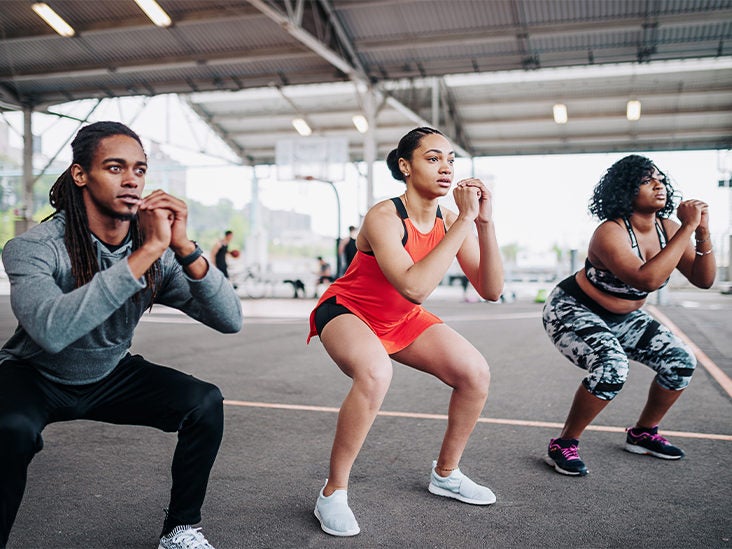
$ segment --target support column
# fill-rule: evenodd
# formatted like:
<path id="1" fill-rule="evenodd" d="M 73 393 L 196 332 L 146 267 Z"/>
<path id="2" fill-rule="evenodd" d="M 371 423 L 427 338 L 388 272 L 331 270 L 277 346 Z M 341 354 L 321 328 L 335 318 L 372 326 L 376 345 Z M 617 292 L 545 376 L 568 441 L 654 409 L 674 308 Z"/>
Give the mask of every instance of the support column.
<path id="1" fill-rule="evenodd" d="M 15 236 L 26 232 L 34 223 L 32 219 L 34 205 L 33 194 L 34 179 L 33 174 L 33 148 L 32 115 L 33 109 L 30 107 L 25 107 L 23 111 L 24 119 L 23 144 L 23 204 L 19 216 L 15 221 Z"/>
<path id="2" fill-rule="evenodd" d="M 251 195 L 250 210 L 250 233 L 246 243 L 246 254 L 245 261 L 248 266 L 259 265 L 262 273 L 266 272 L 268 259 L 267 254 L 267 235 L 262 225 L 261 220 L 259 193 L 259 184 L 256 167 L 252 165 Z"/>
<path id="3" fill-rule="evenodd" d="M 440 128 L 439 117 L 440 95 L 439 82 L 437 78 L 432 78 L 431 111 L 431 115 L 432 119 L 431 122 L 433 128 Z"/>
<path id="4" fill-rule="evenodd" d="M 368 124 L 368 129 L 365 135 L 364 146 L 364 160 L 366 164 L 367 192 L 367 210 L 371 208 L 374 204 L 374 188 L 373 184 L 374 172 L 374 163 L 376 159 L 376 98 L 373 88 L 369 87 L 365 92 L 363 98 L 363 106 Z"/>

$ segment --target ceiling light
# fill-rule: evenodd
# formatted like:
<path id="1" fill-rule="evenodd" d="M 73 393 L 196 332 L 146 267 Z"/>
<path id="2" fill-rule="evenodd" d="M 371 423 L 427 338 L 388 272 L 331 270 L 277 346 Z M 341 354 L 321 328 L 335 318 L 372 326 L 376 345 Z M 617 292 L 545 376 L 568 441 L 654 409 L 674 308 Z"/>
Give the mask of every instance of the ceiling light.
<path id="1" fill-rule="evenodd" d="M 134 0 L 156 26 L 163 27 L 167 27 L 172 24 L 172 20 L 168 15 L 159 5 L 155 0 Z"/>
<path id="2" fill-rule="evenodd" d="M 39 16 L 60 35 L 66 37 L 71 37 L 75 35 L 74 29 L 64 20 L 49 6 L 45 3 L 34 3 L 32 6 L 33 11 Z"/>
<path id="3" fill-rule="evenodd" d="M 567 108 L 565 104 L 558 103 L 553 106 L 553 115 L 555 123 L 559 124 L 563 124 L 567 123 L 568 119 Z"/>
<path id="4" fill-rule="evenodd" d="M 292 125 L 301 136 L 308 136 L 312 134 L 312 130 L 306 121 L 302 118 L 296 118 L 292 120 Z"/>
<path id="5" fill-rule="evenodd" d="M 352 117 L 352 121 L 354 125 L 359 132 L 363 134 L 367 132 L 369 127 L 368 122 L 364 116 L 360 114 L 357 114 Z"/>
<path id="6" fill-rule="evenodd" d="M 638 100 L 629 100 L 627 103 L 626 116 L 629 121 L 636 121 L 640 119 L 641 115 L 641 102 Z"/>

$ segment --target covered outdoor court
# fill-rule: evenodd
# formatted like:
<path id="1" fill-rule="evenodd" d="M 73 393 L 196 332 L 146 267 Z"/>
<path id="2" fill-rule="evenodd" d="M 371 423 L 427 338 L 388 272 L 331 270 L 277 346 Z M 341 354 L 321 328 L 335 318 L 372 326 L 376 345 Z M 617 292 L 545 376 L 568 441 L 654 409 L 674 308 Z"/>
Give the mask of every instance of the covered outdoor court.
<path id="1" fill-rule="evenodd" d="M 220 385 L 226 397 L 224 441 L 211 478 L 202 518 L 207 538 L 218 548 L 383 547 L 637 547 L 729 547 L 732 529 L 729 507 L 732 489 L 732 396 L 703 363 L 716 365 L 728 382 L 732 372 L 731 296 L 714 291 L 671 294 L 670 304 L 653 309 L 673 320 L 705 356 L 687 391 L 665 419 L 661 430 L 688 453 L 682 461 L 669 462 L 623 452 L 624 429 L 635 420 L 652 377 L 648 368 L 633 363 L 627 386 L 582 438 L 582 455 L 591 471 L 585 478 L 559 476 L 541 461 L 549 438 L 558 432 L 581 373 L 554 349 L 541 327 L 540 305 L 525 300 L 507 304 L 463 303 L 459 294 L 443 287 L 427 305 L 475 344 L 491 364 L 492 385 L 487 404 L 460 465 L 467 474 L 488 484 L 497 493 L 497 504 L 479 508 L 434 496 L 426 491 L 431 460 L 436 457 L 444 427 L 449 391 L 432 377 L 397 365 L 389 394 L 354 467 L 349 497 L 363 532 L 347 541 L 324 535 L 311 511 L 326 474 L 337 409 L 350 384 L 328 358 L 318 340 L 304 346 L 311 299 L 244 300 L 245 328 L 238 335 L 224 336 L 166 310 L 154 310 L 139 326 L 133 350 L 154 361 L 175 366 Z M 176 437 L 149 429 L 80 422 L 50 425 L 45 432 L 45 448 L 31 463 L 28 487 L 8 549 L 131 548 L 151 547 L 156 543 L 169 488 L 169 464 Z M 0 307 L 0 330 L 8 336 L 15 325 L 4 297 Z"/>

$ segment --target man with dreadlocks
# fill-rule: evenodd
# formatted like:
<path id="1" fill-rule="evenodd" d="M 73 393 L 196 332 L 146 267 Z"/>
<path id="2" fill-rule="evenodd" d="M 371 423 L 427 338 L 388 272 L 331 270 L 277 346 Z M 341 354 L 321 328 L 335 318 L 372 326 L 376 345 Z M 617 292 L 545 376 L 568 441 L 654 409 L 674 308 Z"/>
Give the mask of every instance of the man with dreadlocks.
<path id="1" fill-rule="evenodd" d="M 34 228 L 10 241 L 3 251 L 3 259 L 11 284 L 11 305 L 19 323 L 15 333 L 0 351 L 0 549 L 5 547 L 25 489 L 28 464 L 43 445 L 41 432 L 48 423 L 80 419 L 154 427 L 167 432 L 179 432 L 172 464 L 172 489 L 158 548 L 212 548 L 196 525 L 205 495 L 208 479 L 223 433 L 222 394 L 217 387 L 176 370 L 157 365 L 129 353 L 134 328 L 145 310 L 157 302 L 176 308 L 223 334 L 238 332 L 242 325 L 241 305 L 230 284 L 217 269 L 210 268 L 199 247 L 187 237 L 187 209 L 185 203 L 158 189 L 142 199 L 148 162 L 139 137 L 124 124 L 99 121 L 82 128 L 72 142 L 73 162 L 50 189 L 50 202 L 56 211 Z"/>

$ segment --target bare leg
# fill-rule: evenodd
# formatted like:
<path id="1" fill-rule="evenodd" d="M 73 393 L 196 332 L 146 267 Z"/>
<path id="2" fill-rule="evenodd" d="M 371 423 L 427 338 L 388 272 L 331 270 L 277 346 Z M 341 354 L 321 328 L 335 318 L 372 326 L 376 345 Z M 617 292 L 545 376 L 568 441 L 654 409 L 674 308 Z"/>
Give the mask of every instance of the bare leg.
<path id="1" fill-rule="evenodd" d="M 438 324 L 430 327 L 405 349 L 393 355 L 394 359 L 407 365 L 434 375 L 453 389 L 448 412 L 448 422 L 436 467 L 438 474 L 448 476 L 451 470 L 457 468 L 469 438 L 483 409 L 487 397 L 490 378 L 488 365 L 482 355 L 466 340 L 455 331 L 443 324 Z"/>
<path id="2" fill-rule="evenodd" d="M 636 425 L 637 427 L 650 428 L 657 426 L 671 407 L 681 395 L 684 390 L 674 390 L 664 389 L 654 381 L 651 384 L 648 395 L 648 399 Z"/>
<path id="3" fill-rule="evenodd" d="M 601 399 L 593 395 L 581 383 L 577 390 L 571 407 L 567 417 L 562 431 L 560 437 L 564 439 L 579 439 L 581 435 L 586 428 L 607 405 L 611 401 Z"/>
<path id="4" fill-rule="evenodd" d="M 386 394 L 392 378 L 392 365 L 391 360 L 378 339 L 368 327 L 357 317 L 351 314 L 343 314 L 330 321 L 323 330 L 320 338 L 326 350 L 343 372 L 353 379 L 353 384 L 340 409 L 330 460 L 330 471 L 327 483 L 323 490 L 323 495 L 327 497 L 337 489 L 347 490 L 351 468 L 362 446 Z"/>

